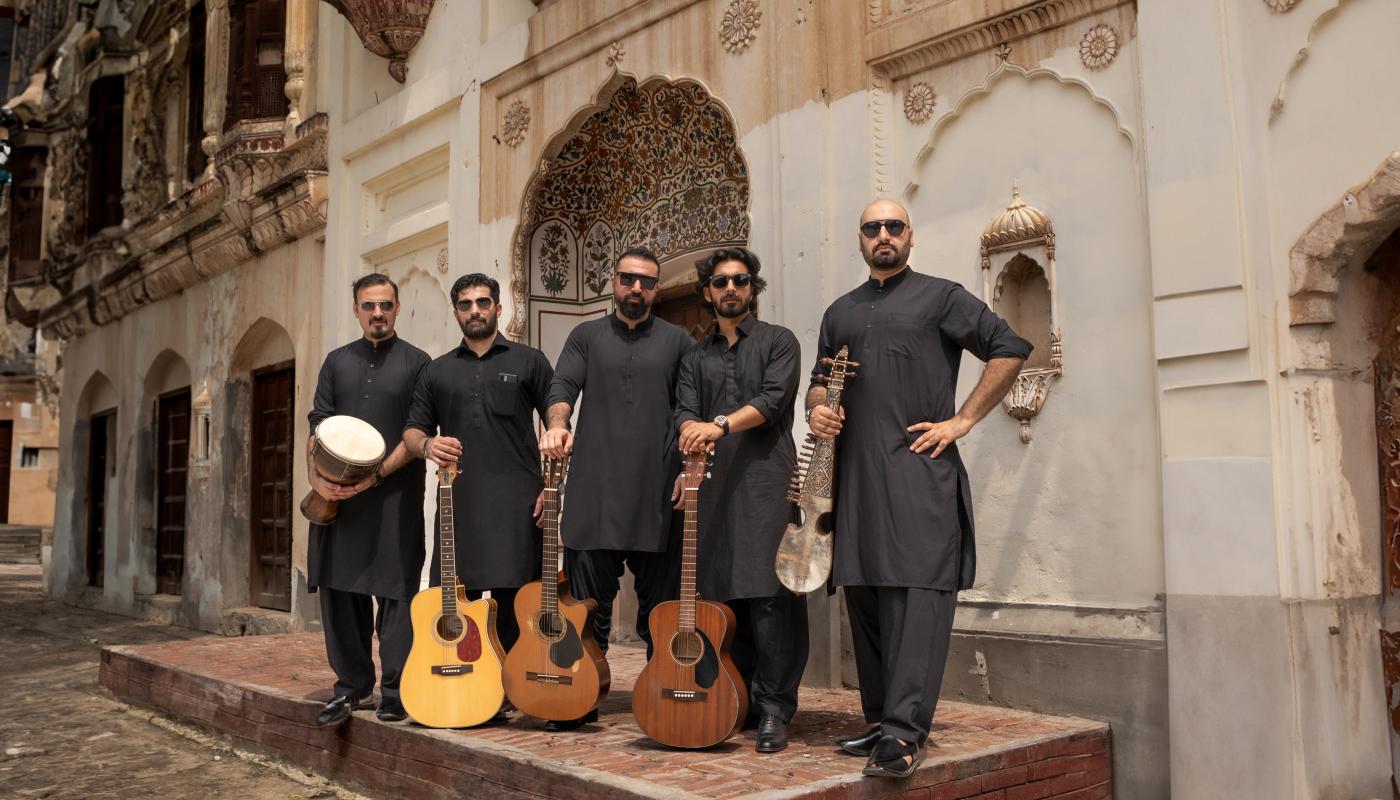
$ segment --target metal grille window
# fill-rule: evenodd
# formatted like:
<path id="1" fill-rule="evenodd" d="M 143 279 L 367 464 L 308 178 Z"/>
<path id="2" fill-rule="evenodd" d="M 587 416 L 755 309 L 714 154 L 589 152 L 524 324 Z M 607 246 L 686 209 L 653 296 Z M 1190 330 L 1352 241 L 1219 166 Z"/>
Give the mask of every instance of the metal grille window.
<path id="1" fill-rule="evenodd" d="M 225 128 L 244 120 L 286 117 L 290 103 L 285 95 L 286 74 L 283 55 L 285 43 L 285 0 L 242 0 L 230 6 L 230 56 L 227 112 L 225 116 Z"/>

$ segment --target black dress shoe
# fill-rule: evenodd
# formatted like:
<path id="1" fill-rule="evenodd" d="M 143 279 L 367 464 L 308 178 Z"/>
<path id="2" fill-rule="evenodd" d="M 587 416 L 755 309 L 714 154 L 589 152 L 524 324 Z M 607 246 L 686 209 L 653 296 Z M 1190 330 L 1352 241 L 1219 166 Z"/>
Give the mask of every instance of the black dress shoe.
<path id="1" fill-rule="evenodd" d="M 544 729 L 549 732 L 561 732 L 574 730 L 586 724 L 592 723 L 597 721 L 599 717 L 598 711 L 595 709 L 582 717 L 572 720 L 550 720 L 545 723 Z"/>
<path id="2" fill-rule="evenodd" d="M 388 722 L 397 722 L 405 720 L 407 716 L 406 710 L 398 699 L 390 698 L 383 698 L 380 703 L 375 713 L 376 718 L 381 721 Z"/>
<path id="3" fill-rule="evenodd" d="M 781 718 L 772 714 L 763 714 L 758 730 L 756 751 L 762 753 L 775 753 L 787 749 L 788 741 L 785 730 L 785 724 Z"/>
<path id="4" fill-rule="evenodd" d="M 315 719 L 315 724 L 319 727 L 328 727 L 338 725 L 349 719 L 354 709 L 367 707 L 368 697 L 362 698 L 352 698 L 348 696 L 336 696 L 325 704 Z"/>
<path id="5" fill-rule="evenodd" d="M 863 771 L 865 776 L 903 778 L 911 776 L 924 758 L 925 750 L 914 743 L 905 744 L 893 736 L 886 735 L 876 744 Z"/>
<path id="6" fill-rule="evenodd" d="M 857 736 L 836 739 L 836 744 L 845 752 L 849 754 L 868 758 L 876 744 L 882 736 L 881 727 L 877 724 Z"/>

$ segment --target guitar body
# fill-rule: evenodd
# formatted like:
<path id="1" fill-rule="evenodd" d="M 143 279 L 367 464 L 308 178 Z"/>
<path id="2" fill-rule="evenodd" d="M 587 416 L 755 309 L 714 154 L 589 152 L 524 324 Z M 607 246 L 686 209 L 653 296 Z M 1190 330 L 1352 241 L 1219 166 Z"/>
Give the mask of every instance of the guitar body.
<path id="1" fill-rule="evenodd" d="M 501 710 L 505 698 L 502 680 L 502 649 L 496 633 L 496 601 L 488 598 L 467 602 L 463 588 L 457 588 L 456 615 L 443 615 L 443 592 L 437 587 L 418 592 L 411 604 L 413 643 L 403 670 L 400 687 L 401 699 L 407 713 L 419 724 L 436 728 L 470 727 L 489 721 Z"/>
<path id="2" fill-rule="evenodd" d="M 687 636 L 680 628 L 681 601 L 668 601 L 657 606 L 649 617 L 655 653 L 637 680 L 633 690 L 633 713 L 642 731 L 656 742 L 676 748 L 695 749 L 715 746 L 736 733 L 748 713 L 748 690 L 730 654 L 736 623 L 735 613 L 727 606 L 713 601 L 695 600 L 695 630 Z"/>
<path id="3" fill-rule="evenodd" d="M 791 591 L 800 594 L 814 591 L 824 586 L 831 572 L 833 547 L 832 524 L 832 498 L 802 494 L 797 503 L 802 515 L 802 524 L 789 524 L 779 544 L 775 561 L 776 574 L 782 584 Z"/>
<path id="4" fill-rule="evenodd" d="M 557 617 L 549 618 L 544 609 L 542 583 L 536 580 L 520 588 L 515 597 L 515 612 L 521 634 L 505 659 L 504 672 L 505 693 L 516 709 L 529 716 L 547 720 L 571 720 L 579 718 L 598 707 L 610 688 L 610 671 L 607 661 L 591 633 L 597 605 L 595 600 L 577 601 L 569 594 L 567 580 L 560 574 L 557 586 Z"/>

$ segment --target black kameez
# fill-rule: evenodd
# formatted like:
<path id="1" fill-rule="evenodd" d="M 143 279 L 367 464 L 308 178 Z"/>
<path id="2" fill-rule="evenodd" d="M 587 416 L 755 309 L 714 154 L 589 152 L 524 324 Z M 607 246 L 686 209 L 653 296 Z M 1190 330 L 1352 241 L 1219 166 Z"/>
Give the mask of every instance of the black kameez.
<path id="1" fill-rule="evenodd" d="M 384 482 L 340 503 L 337 520 L 328 526 L 311 525 L 309 560 L 309 586 L 405 600 L 417 593 L 425 553 L 422 502 L 426 475 L 422 462 L 411 461 L 387 477 Z M 384 439 L 387 457 L 400 443 L 417 379 L 430 360 L 425 352 L 395 336 L 375 343 L 363 338 L 330 352 L 321 366 L 309 421 L 313 435 L 321 421 L 332 415 L 350 415 L 371 424 Z"/>
<path id="2" fill-rule="evenodd" d="M 560 354 L 547 405 L 565 402 L 578 409 L 568 488 L 561 520 L 561 538 L 566 547 L 576 550 L 605 550 L 660 553 L 666 550 L 670 534 L 671 492 L 680 464 L 673 422 L 675 389 L 680 361 L 693 342 L 681 328 L 651 316 L 631 329 L 614 315 L 578 324 L 571 332 Z M 581 391 L 585 396 L 581 407 L 578 402 Z"/>
<path id="3" fill-rule="evenodd" d="M 958 284 L 907 269 L 881 283 L 872 279 L 835 301 L 824 313 L 817 357 L 832 357 L 843 344 L 861 365 L 842 395 L 847 418 L 837 442 L 834 577 L 837 585 L 907 587 L 953 591 L 973 586 L 975 555 L 970 484 L 955 442 L 934 459 L 908 449 L 919 434 L 906 429 L 917 422 L 948 420 L 955 415 L 955 391 L 962 353 L 965 349 L 984 361 L 1002 357 L 1027 358 L 1032 348 L 982 302 Z M 819 362 L 812 375 L 826 372 Z"/>
<path id="4" fill-rule="evenodd" d="M 677 429 L 687 421 L 709 422 L 718 414 L 730 415 L 744 406 L 753 406 L 766 419 L 764 425 L 722 437 L 716 442 L 711 478 L 702 484 L 699 492 L 698 589 L 703 597 L 719 601 L 776 596 L 785 591 L 777 579 L 774 564 L 777 548 L 791 515 L 791 504 L 784 498 L 796 459 L 792 433 L 795 400 L 800 380 L 800 344 L 790 330 L 748 317 L 739 324 L 739 338 L 732 349 L 718 330 L 695 344 L 683 361 L 677 388 Z"/>
<path id="5" fill-rule="evenodd" d="M 422 374 L 406 424 L 431 436 L 440 434 L 461 440 L 463 448 L 458 476 L 453 486 L 454 529 L 458 578 L 469 590 L 516 588 L 540 576 L 541 537 L 531 513 L 542 487 L 534 414 L 545 417 L 545 398 L 553 373 L 543 352 L 500 335 L 482 358 L 464 344 L 433 361 Z M 439 586 L 438 542 L 436 535 L 430 582 Z M 500 613 L 514 618 L 509 608 Z"/>

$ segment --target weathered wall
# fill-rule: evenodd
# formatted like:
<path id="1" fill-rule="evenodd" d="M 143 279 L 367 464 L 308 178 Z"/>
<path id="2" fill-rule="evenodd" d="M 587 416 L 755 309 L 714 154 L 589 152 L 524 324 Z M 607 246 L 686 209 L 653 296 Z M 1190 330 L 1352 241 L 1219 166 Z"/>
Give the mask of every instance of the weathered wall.
<path id="1" fill-rule="evenodd" d="M 59 433 L 58 423 L 45 404 L 38 400 L 35 381 L 20 377 L 0 380 L 0 420 L 11 420 L 13 433 L 10 453 L 0 455 L 9 460 L 10 474 L 7 523 L 16 525 L 52 526 L 54 518 L 55 492 L 57 486 Z M 25 449 L 37 450 L 36 462 L 26 466 L 22 460 Z"/>

